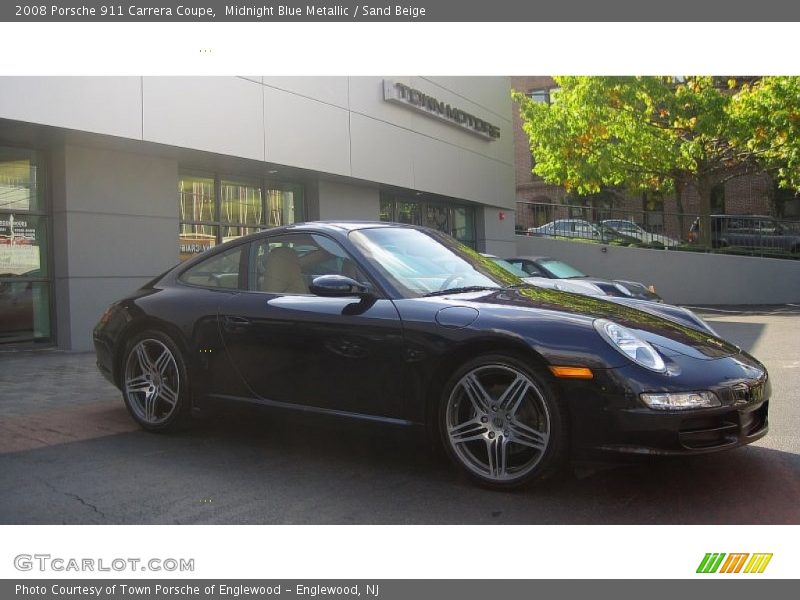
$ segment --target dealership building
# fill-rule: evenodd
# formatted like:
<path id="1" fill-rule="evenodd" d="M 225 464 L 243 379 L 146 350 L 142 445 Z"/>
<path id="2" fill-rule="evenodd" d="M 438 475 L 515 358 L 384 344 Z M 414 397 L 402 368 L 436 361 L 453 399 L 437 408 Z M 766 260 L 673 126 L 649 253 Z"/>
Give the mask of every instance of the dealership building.
<path id="1" fill-rule="evenodd" d="M 132 291 L 175 263 L 230 239 L 262 229 L 300 221 L 350 219 L 396 221 L 425 225 L 445 231 L 478 250 L 504 255 L 514 253 L 515 176 L 510 79 L 502 77 L 0 77 L 0 348 L 53 345 L 69 350 L 90 350 L 92 327 L 109 303 Z"/>

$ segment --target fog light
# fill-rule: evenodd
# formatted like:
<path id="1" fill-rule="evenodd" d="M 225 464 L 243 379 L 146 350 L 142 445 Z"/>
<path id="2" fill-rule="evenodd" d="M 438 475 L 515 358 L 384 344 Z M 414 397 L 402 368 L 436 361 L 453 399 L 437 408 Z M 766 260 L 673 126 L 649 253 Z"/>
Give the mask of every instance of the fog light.
<path id="1" fill-rule="evenodd" d="M 659 410 L 683 410 L 701 408 L 709 408 L 722 406 L 716 395 L 712 392 L 706 391 L 699 391 L 697 392 L 669 393 L 645 393 L 640 395 L 641 399 L 649 408 Z"/>

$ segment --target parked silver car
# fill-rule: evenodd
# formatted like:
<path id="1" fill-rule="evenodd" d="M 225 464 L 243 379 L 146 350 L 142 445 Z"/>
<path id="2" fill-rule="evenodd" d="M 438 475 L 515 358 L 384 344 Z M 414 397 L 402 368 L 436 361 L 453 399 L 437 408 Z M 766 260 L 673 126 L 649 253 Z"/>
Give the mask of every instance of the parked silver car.
<path id="1" fill-rule="evenodd" d="M 572 266 L 560 260 L 545 256 L 521 256 L 507 259 L 508 263 L 515 269 L 523 272 L 526 277 L 525 281 L 536 286 L 596 296 L 606 296 L 625 297 L 654 302 L 663 301 L 652 286 L 646 286 L 639 282 L 617 279 L 611 280 L 588 276 Z"/>
<path id="2" fill-rule="evenodd" d="M 554 237 L 570 237 L 597 240 L 603 239 L 602 233 L 598 227 L 588 221 L 580 219 L 560 219 L 545 224 L 538 227 L 532 227 L 527 230 L 530 235 L 534 235 Z"/>
<path id="3" fill-rule="evenodd" d="M 665 247 L 673 247 L 679 245 L 679 241 L 664 235 L 649 232 L 632 220 L 616 219 L 608 219 L 601 221 L 601 223 L 624 235 L 636 238 L 645 243 L 652 244 L 659 244 Z"/>

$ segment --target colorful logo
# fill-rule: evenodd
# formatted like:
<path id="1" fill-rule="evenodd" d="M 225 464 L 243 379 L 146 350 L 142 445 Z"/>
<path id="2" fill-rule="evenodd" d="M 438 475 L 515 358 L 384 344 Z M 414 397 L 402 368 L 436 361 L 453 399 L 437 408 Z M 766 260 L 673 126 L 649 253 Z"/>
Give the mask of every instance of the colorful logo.
<path id="1" fill-rule="evenodd" d="M 706 553 L 697 569 L 697 573 L 763 573 L 770 561 L 773 555 L 772 553 L 733 553 L 729 554 L 721 553 Z"/>

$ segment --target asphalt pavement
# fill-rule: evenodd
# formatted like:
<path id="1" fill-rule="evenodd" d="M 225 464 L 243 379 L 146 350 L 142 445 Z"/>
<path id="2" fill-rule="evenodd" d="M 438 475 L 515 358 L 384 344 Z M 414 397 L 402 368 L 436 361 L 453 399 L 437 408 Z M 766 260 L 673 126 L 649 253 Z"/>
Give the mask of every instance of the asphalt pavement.
<path id="1" fill-rule="evenodd" d="M 330 524 L 800 524 L 800 406 L 796 398 L 800 383 L 800 308 L 762 308 L 742 312 L 725 307 L 703 313 L 720 334 L 754 354 L 769 368 L 773 383 L 769 435 L 751 446 L 707 456 L 672 459 L 651 459 L 630 464 L 576 464 L 554 479 L 527 490 L 501 493 L 474 487 L 416 437 L 403 430 L 319 418 L 250 411 L 212 418 L 178 434 L 152 434 L 139 430 L 126 413 L 119 392 L 97 373 L 93 355 L 52 351 L 0 352 L 0 523 L 139 524 L 204 523 L 247 524 Z"/>

